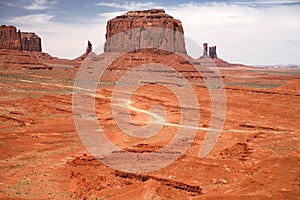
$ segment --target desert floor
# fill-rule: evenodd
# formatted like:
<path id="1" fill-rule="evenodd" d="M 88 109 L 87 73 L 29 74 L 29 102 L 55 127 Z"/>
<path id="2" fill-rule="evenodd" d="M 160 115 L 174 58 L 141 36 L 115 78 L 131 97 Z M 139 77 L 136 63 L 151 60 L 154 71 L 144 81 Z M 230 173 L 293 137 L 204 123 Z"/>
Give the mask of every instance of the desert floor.
<path id="1" fill-rule="evenodd" d="M 81 141 L 74 123 L 72 107 L 72 97 L 74 80 L 77 71 L 70 69 L 34 70 L 24 69 L 16 70 L 4 69 L 0 70 L 0 199 L 7 199 L 300 199 L 300 69 L 264 69 L 239 66 L 219 68 L 225 85 L 226 99 L 226 116 L 222 132 L 212 152 L 204 158 L 199 158 L 198 154 L 211 120 L 211 102 L 209 93 L 200 76 L 192 75 L 187 72 L 182 72 L 192 84 L 199 103 L 200 120 L 195 139 L 184 154 L 171 164 L 161 169 L 145 173 L 133 173 L 116 170 L 105 165 L 91 155 Z M 111 110 L 111 95 L 115 87 L 114 83 L 116 75 L 126 66 L 140 64 L 141 60 L 123 58 L 126 60 L 114 62 L 116 71 L 108 72 L 98 87 L 95 96 L 95 105 L 98 121 L 109 139 L 126 151 L 144 154 L 157 150 L 171 141 L 178 129 L 174 124 L 180 124 L 180 105 L 172 93 L 160 84 L 149 84 L 137 91 L 131 99 L 132 103 L 130 111 L 133 121 L 137 127 L 150 123 L 150 118 L 147 112 L 152 104 L 158 102 L 166 109 L 167 121 L 170 125 L 165 125 L 159 134 L 144 140 L 123 134 L 115 122 Z M 174 60 L 170 65 L 179 68 L 183 62 L 167 57 L 167 61 Z M 155 62 L 166 64 L 163 57 L 157 56 Z M 127 55 L 127 58 L 132 58 L 136 55 Z"/>

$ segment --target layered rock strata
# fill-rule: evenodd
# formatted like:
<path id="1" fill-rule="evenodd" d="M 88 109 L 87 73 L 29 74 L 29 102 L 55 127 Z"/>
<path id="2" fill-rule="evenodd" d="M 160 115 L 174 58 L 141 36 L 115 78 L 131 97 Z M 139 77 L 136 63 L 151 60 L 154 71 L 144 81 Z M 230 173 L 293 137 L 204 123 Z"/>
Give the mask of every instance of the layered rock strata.
<path id="1" fill-rule="evenodd" d="M 105 52 L 118 52 L 150 48 L 157 48 L 172 52 L 186 53 L 184 38 L 184 33 L 182 25 L 180 21 L 176 19 L 165 13 L 165 11 L 161 9 L 154 9 L 156 10 L 134 11 L 130 11 L 122 15 L 112 19 L 108 21 L 106 31 L 106 41 L 104 49 Z"/>
<path id="2" fill-rule="evenodd" d="M 31 51 L 42 52 L 41 39 L 41 38 L 34 33 L 22 32 L 19 30 L 17 31 L 16 27 L 12 26 L 9 26 L 4 25 L 0 26 L 0 49 L 14 50 L 27 51 Z"/>

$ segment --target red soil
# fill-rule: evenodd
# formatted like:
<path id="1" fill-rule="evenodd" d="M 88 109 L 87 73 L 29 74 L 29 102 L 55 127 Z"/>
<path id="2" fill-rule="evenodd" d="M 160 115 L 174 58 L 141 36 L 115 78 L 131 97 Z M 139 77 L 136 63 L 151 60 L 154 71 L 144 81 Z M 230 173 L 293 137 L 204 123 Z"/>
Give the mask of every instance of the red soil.
<path id="1" fill-rule="evenodd" d="M 178 70 L 192 83 L 200 83 L 193 88 L 198 98 L 201 113 L 199 127 L 196 137 L 186 153 L 169 166 L 156 171 L 145 173 L 131 173 L 119 171 L 106 166 L 89 154 L 77 134 L 72 114 L 72 88 L 76 71 L 55 68 L 51 70 L 17 70 L 1 68 L 0 77 L 1 98 L 0 103 L 0 181 L 0 199 L 7 199 L 297 199 L 300 195 L 300 125 L 298 121 L 300 115 L 299 78 L 300 70 L 294 70 L 292 74 L 286 70 L 258 69 L 242 67 L 223 67 L 220 71 L 226 87 L 227 113 L 221 136 L 212 152 L 205 158 L 199 159 L 198 154 L 211 118 L 211 102 L 209 94 L 199 73 L 189 71 L 191 66 L 176 55 L 166 55 L 142 53 L 128 53 L 112 64 L 112 70 L 107 72 L 101 81 L 111 82 L 121 76 L 124 70 L 150 61 L 171 66 Z M 143 154 L 154 151 L 169 142 L 177 131 L 177 127 L 167 126 L 155 137 L 147 139 L 139 139 L 123 134 L 114 121 L 111 111 L 110 99 L 114 86 L 107 84 L 98 88 L 95 100 L 98 119 L 106 134 L 114 143 L 126 150 Z M 168 123 L 179 123 L 180 113 L 178 102 L 172 93 L 158 84 L 151 84 L 137 91 L 132 98 L 133 106 L 147 111 L 154 102 L 158 102 L 166 108 Z M 132 120 L 139 126 L 149 123 L 149 115 L 131 110 Z"/>

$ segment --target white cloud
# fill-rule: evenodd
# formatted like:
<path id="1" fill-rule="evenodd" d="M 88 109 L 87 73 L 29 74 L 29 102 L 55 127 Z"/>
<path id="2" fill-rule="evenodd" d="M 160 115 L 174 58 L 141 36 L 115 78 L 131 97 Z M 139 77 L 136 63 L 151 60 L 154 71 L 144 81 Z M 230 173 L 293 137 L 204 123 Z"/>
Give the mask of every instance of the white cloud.
<path id="1" fill-rule="evenodd" d="M 299 0 L 251 0 L 247 1 L 235 1 L 230 3 L 247 5 L 260 4 L 284 4 L 299 3 Z"/>
<path id="2" fill-rule="evenodd" d="M 24 9 L 29 10 L 44 10 L 52 7 L 56 2 L 56 1 L 39 0 L 33 0 L 30 5 L 24 6 Z"/>
<path id="3" fill-rule="evenodd" d="M 111 2 L 112 3 L 102 2 L 98 3 L 95 5 L 101 6 L 115 8 L 125 10 L 136 10 L 149 9 L 154 7 L 157 8 L 161 8 L 161 6 L 160 5 L 153 2 L 139 2 L 129 1 L 125 1 L 123 2 L 117 2 L 119 3 Z"/>
<path id="4" fill-rule="evenodd" d="M 16 5 L 11 2 L 7 2 L 7 4 L 6 5 L 10 7 L 15 7 Z"/>
<path id="5" fill-rule="evenodd" d="M 101 13 L 97 15 L 103 20 L 101 21 L 103 21 L 107 22 L 106 21 L 120 15 L 124 14 L 124 12 L 122 11 L 118 11 L 120 12 L 113 12 Z"/>
<path id="6" fill-rule="evenodd" d="M 30 15 L 18 16 L 8 19 L 7 21 L 14 24 L 28 24 L 28 22 L 29 22 L 33 24 L 39 25 L 41 24 L 45 24 L 49 23 L 54 16 L 53 15 L 43 14 L 34 14 Z"/>
<path id="7" fill-rule="evenodd" d="M 211 45 L 217 45 L 218 56 L 228 61 L 249 64 L 253 64 L 300 63 L 300 57 L 297 55 L 300 50 L 300 12 L 300 5 L 290 6 L 286 6 L 282 5 L 278 6 L 255 7 L 233 4 L 218 3 L 199 4 L 191 3 L 178 6 L 166 8 L 167 12 L 182 21 L 186 35 L 201 46 L 203 42 L 207 42 Z M 193 56 L 200 56 L 202 52 L 192 52 L 194 49 L 188 49 Z"/>

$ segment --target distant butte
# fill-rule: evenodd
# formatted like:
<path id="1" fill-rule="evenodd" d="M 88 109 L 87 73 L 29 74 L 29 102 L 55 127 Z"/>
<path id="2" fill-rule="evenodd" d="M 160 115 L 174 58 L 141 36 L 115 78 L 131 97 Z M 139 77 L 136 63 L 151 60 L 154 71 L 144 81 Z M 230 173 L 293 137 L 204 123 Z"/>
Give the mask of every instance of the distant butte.
<path id="1" fill-rule="evenodd" d="M 32 32 L 22 32 L 13 26 L 0 25 L 0 68 L 19 69 L 47 69 L 52 70 L 53 66 L 66 67 L 71 68 L 75 66 L 80 66 L 81 62 L 80 60 L 74 60 L 60 59 L 52 56 L 46 53 L 43 53 L 42 50 L 41 38 L 36 34 Z M 89 47 L 86 51 L 91 51 L 91 43 Z"/>
<path id="2" fill-rule="evenodd" d="M 176 19 L 169 15 L 165 13 L 164 9 L 152 9 L 154 10 L 134 11 L 130 11 L 120 16 L 115 17 L 107 22 L 106 33 L 106 41 L 104 51 L 107 52 L 116 52 L 125 51 L 133 49 L 152 48 L 158 48 L 167 50 L 171 52 L 175 52 L 182 53 L 186 54 L 186 51 L 183 33 L 184 33 L 182 25 L 180 20 Z"/>
<path id="3" fill-rule="evenodd" d="M 131 11 L 107 21 L 104 50 L 105 53 L 114 52 L 129 52 L 144 49 L 156 49 L 165 50 L 164 52 L 178 53 L 187 54 L 184 37 L 184 32 L 182 24 L 180 20 L 176 19 L 169 15 L 162 9 L 151 9 L 153 10 Z M 14 26 L 1 25 L 0 28 L 0 52 L 1 67 L 8 68 L 12 68 L 46 69 L 51 69 L 55 66 L 59 66 L 71 68 L 76 66 L 75 70 L 81 65 L 83 60 L 90 54 L 95 55 L 92 51 L 92 43 L 88 41 L 86 51 L 80 56 L 73 60 L 61 59 L 54 57 L 42 52 L 41 38 L 36 33 L 22 32 Z M 229 67 L 235 66 L 217 57 L 216 46 L 210 46 L 209 48 L 207 43 L 203 43 L 203 55 L 194 61 L 206 66 Z"/>
<path id="4" fill-rule="evenodd" d="M 0 49 L 18 50 L 25 51 L 32 51 L 41 52 L 42 50 L 41 42 L 41 38 L 34 33 L 32 33 L 17 31 L 16 27 L 12 26 L 9 26 L 4 25 L 0 26 Z"/>

